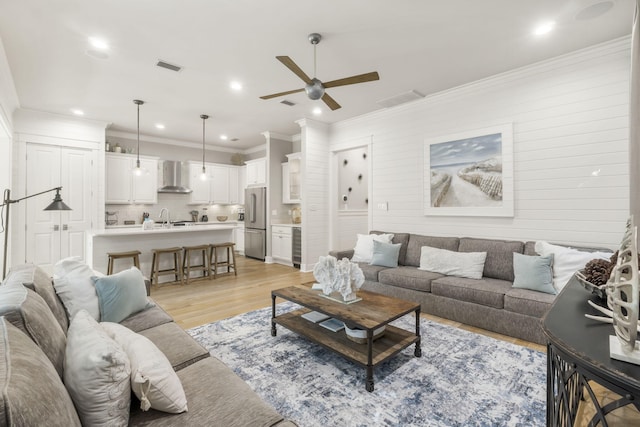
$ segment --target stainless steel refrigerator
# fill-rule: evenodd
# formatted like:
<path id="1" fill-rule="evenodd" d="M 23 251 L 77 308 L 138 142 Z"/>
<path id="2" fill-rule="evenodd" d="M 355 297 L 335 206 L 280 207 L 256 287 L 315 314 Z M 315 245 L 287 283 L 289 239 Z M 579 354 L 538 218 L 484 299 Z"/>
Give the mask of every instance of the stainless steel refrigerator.
<path id="1" fill-rule="evenodd" d="M 257 259 L 264 260 L 266 255 L 266 187 L 254 187 L 245 189 L 245 256 Z"/>

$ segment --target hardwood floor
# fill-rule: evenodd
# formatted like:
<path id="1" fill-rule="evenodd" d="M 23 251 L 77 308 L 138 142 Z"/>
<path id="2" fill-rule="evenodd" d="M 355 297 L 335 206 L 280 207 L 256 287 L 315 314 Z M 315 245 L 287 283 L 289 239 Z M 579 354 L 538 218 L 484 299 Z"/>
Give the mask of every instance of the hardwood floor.
<path id="1" fill-rule="evenodd" d="M 170 314 L 179 325 L 186 329 L 270 306 L 272 290 L 296 284 L 308 283 L 314 280 L 312 273 L 303 273 L 294 268 L 276 264 L 267 264 L 237 255 L 238 276 L 230 275 L 219 275 L 216 280 L 209 279 L 193 281 L 188 285 L 165 285 L 151 287 L 151 297 Z M 424 318 L 544 352 L 547 347 L 517 339 L 434 316 L 422 314 Z M 640 415 L 635 408 L 626 407 L 618 410 L 610 422 L 609 426 L 621 426 L 640 425 Z M 579 426 L 587 426 L 589 417 L 595 412 L 584 404 L 581 419 L 575 423 Z M 608 401 L 615 400 L 615 394 L 603 388 L 599 388 L 598 399 Z"/>

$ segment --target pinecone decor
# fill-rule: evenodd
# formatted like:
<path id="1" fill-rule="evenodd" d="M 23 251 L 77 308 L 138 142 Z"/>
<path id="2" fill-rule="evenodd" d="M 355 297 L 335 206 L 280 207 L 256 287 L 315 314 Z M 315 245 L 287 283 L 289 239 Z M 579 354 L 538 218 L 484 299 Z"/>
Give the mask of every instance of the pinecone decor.
<path id="1" fill-rule="evenodd" d="M 586 264 L 584 269 L 584 273 L 585 279 L 589 282 L 594 285 L 599 286 L 606 284 L 610 276 L 612 270 L 615 265 L 615 262 L 611 262 L 611 260 L 597 259 L 593 259 Z M 612 258 L 615 256 L 617 260 L 617 254 L 613 254 Z"/>

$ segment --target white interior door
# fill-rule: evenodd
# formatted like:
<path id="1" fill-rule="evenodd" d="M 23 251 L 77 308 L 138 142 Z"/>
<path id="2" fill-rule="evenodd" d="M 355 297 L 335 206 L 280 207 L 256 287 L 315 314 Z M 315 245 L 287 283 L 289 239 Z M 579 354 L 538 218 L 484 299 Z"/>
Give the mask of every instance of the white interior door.
<path id="1" fill-rule="evenodd" d="M 78 256 L 85 260 L 86 233 L 91 227 L 91 213 L 92 187 L 91 171 L 94 153 L 89 150 L 34 144 L 27 144 L 27 178 L 26 193 L 30 195 L 56 187 L 62 186 L 61 196 L 72 211 L 46 211 L 42 210 L 54 199 L 55 192 L 46 193 L 26 200 L 26 237 L 26 261 L 46 266 L 55 264 L 58 260 L 70 256 Z"/>
<path id="2" fill-rule="evenodd" d="M 60 258 L 75 256 L 85 259 L 86 232 L 91 228 L 91 208 L 92 204 L 91 171 L 94 153 L 87 150 L 61 148 L 61 179 L 63 201 L 73 210 L 60 212 Z"/>
<path id="3" fill-rule="evenodd" d="M 51 192 L 25 200 L 26 204 L 26 262 L 41 265 L 52 264 L 60 258 L 60 212 L 43 210 L 53 199 L 55 193 Z M 61 165 L 60 160 L 60 147 L 35 144 L 27 144 L 27 154 L 26 195 L 32 195 L 61 185 L 60 176 Z"/>

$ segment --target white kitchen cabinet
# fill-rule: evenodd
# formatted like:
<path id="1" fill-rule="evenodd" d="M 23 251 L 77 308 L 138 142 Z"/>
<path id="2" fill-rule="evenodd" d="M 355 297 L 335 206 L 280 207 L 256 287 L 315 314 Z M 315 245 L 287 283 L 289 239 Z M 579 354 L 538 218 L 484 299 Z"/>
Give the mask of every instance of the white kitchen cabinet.
<path id="1" fill-rule="evenodd" d="M 234 237 L 235 249 L 239 254 L 244 255 L 244 247 L 245 249 L 244 240 L 244 234 L 245 230 L 244 225 L 241 225 L 234 229 Z"/>
<path id="2" fill-rule="evenodd" d="M 157 200 L 158 162 L 157 158 L 140 157 L 140 164 L 143 174 L 138 176 L 133 173 L 136 164 L 137 156 L 122 154 L 105 154 L 106 170 L 106 193 L 105 202 L 108 204 L 129 204 L 133 203 L 142 204 L 156 204 Z"/>
<path id="3" fill-rule="evenodd" d="M 245 189 L 247 185 L 246 170 L 246 166 L 242 166 L 238 168 L 238 189 L 239 193 L 238 198 L 238 204 L 243 205 L 245 204 Z"/>
<path id="4" fill-rule="evenodd" d="M 207 177 L 206 181 L 201 179 L 202 169 L 202 163 L 194 162 L 189 162 L 189 172 L 191 193 L 189 204 L 236 204 L 239 200 L 239 186 L 238 169 L 236 166 L 207 163 L 205 163 L 205 168 Z"/>
<path id="5" fill-rule="evenodd" d="M 261 158 L 257 159 L 251 160 L 246 161 L 246 170 L 247 186 L 262 186 L 266 185 L 266 158 Z"/>
<path id="6" fill-rule="evenodd" d="M 272 226 L 271 253 L 272 258 L 275 262 L 287 265 L 292 265 L 292 228 L 288 226 L 281 226 L 275 225 Z"/>
<path id="7" fill-rule="evenodd" d="M 300 189 L 301 175 L 301 153 L 292 153 L 287 155 L 288 161 L 282 164 L 282 204 L 297 204 L 301 203 L 301 193 Z"/>

